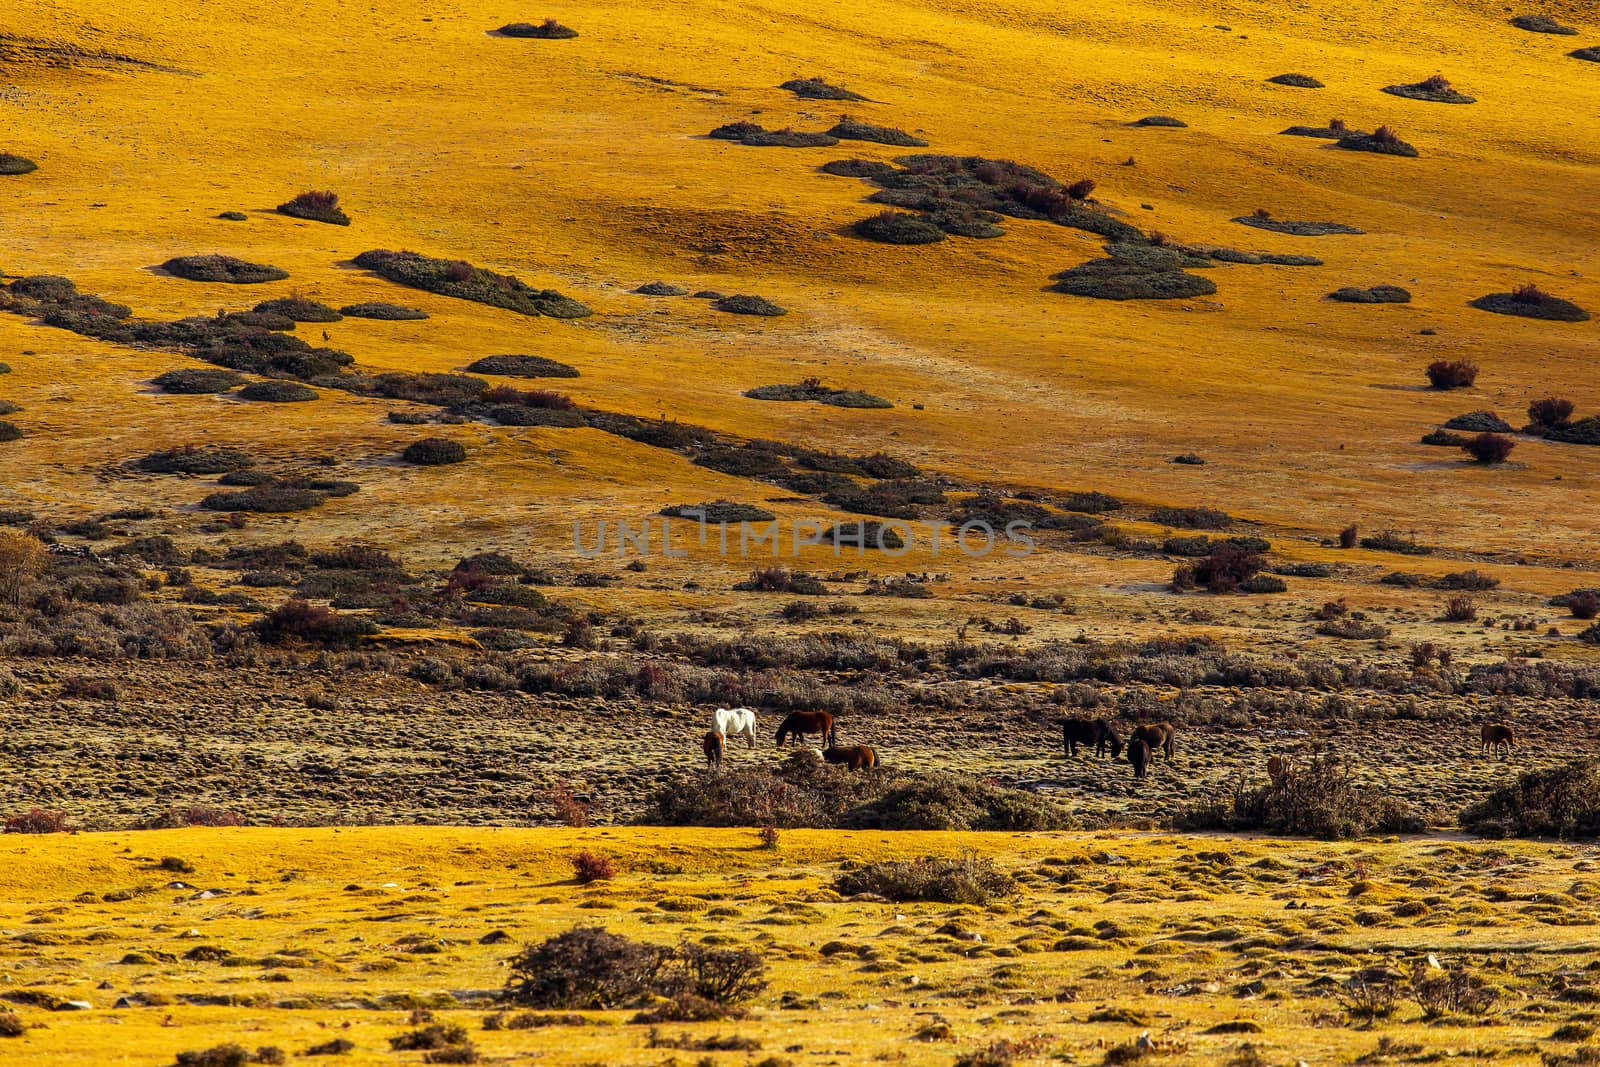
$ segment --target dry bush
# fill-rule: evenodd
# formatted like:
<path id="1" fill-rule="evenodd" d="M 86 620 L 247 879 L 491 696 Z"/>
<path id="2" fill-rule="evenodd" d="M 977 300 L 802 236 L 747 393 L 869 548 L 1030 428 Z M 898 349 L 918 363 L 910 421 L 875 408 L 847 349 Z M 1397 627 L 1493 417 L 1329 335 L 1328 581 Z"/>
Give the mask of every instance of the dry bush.
<path id="1" fill-rule="evenodd" d="M 1173 822 L 1183 830 L 1265 831 L 1271 833 L 1327 839 L 1357 837 L 1372 833 L 1418 832 L 1426 828 L 1426 820 L 1387 788 L 1357 784 L 1351 764 L 1335 754 L 1318 753 L 1290 768 L 1276 782 L 1257 787 L 1240 780 L 1229 793 L 1181 811 Z"/>
<path id="2" fill-rule="evenodd" d="M 308 191 L 297 195 L 289 201 L 278 206 L 277 211 L 288 216 L 308 220 L 346 226 L 350 225 L 350 217 L 339 207 L 339 195 L 330 191 Z"/>
<path id="3" fill-rule="evenodd" d="M 841 874 L 835 879 L 834 888 L 843 895 L 873 894 L 895 902 L 926 901 L 956 904 L 985 905 L 1014 892 L 1017 886 L 1012 878 L 995 867 L 992 860 L 968 854 L 958 858 L 926 858 L 914 861 L 874 863 Z"/>
<path id="4" fill-rule="evenodd" d="M 338 613 L 331 608 L 314 604 L 302 599 L 292 599 L 279 606 L 255 623 L 255 631 L 262 640 L 272 645 L 296 640 L 329 649 L 356 647 L 364 636 L 377 632 L 377 626 L 365 618 Z"/>
<path id="5" fill-rule="evenodd" d="M 1430 364 L 1426 370 L 1426 375 L 1432 387 L 1437 389 L 1470 388 L 1475 382 L 1480 369 L 1474 364 L 1467 360 L 1445 361 L 1441 360 Z"/>
<path id="6" fill-rule="evenodd" d="M 1575 409 L 1574 402 L 1563 398 L 1549 397 L 1530 402 L 1527 412 L 1530 423 L 1537 427 L 1557 428 L 1567 425 Z"/>
<path id="7" fill-rule="evenodd" d="M 582 800 L 569 785 L 562 783 L 550 788 L 546 793 L 546 798 L 552 806 L 556 817 L 562 824 L 570 827 L 581 828 L 589 825 L 592 803 Z"/>
<path id="8" fill-rule="evenodd" d="M 1600 759 L 1586 758 L 1558 767 L 1524 772 L 1512 783 L 1499 788 L 1460 814 L 1462 828 L 1487 837 L 1529 837 L 1592 838 L 1600 836 Z"/>
<path id="9" fill-rule="evenodd" d="M 608 1009 L 626 1006 L 653 996 L 670 998 L 691 997 L 716 1005 L 732 1005 L 749 998 L 765 988 L 765 964 L 759 954 L 750 950 L 718 949 L 688 942 L 675 948 L 634 941 L 598 927 L 577 927 L 527 948 L 512 960 L 503 998 L 519 1006 L 544 1009 Z"/>
<path id="10" fill-rule="evenodd" d="M 1517 444 L 1513 439 L 1498 433 L 1480 433 L 1468 439 L 1460 448 L 1470 454 L 1476 462 L 1484 464 L 1499 464 L 1506 460 Z"/>
<path id="11" fill-rule="evenodd" d="M 1445 604 L 1443 612 L 1443 620 L 1449 622 L 1465 622 L 1474 620 L 1477 616 L 1476 606 L 1472 597 L 1465 595 L 1448 598 Z"/>
<path id="12" fill-rule="evenodd" d="M 66 813 L 37 808 L 33 808 L 25 812 L 6 818 L 3 829 L 4 833 L 39 834 L 71 832 Z"/>
<path id="13" fill-rule="evenodd" d="M 1339 547 L 1342 549 L 1350 549 L 1356 546 L 1358 534 L 1358 528 L 1355 524 L 1351 524 L 1340 531 L 1338 538 Z"/>
<path id="14" fill-rule="evenodd" d="M 426 466 L 454 464 L 464 462 L 468 456 L 467 449 L 459 442 L 445 438 L 425 438 L 408 444 L 401 454 L 401 458 L 407 463 Z"/>

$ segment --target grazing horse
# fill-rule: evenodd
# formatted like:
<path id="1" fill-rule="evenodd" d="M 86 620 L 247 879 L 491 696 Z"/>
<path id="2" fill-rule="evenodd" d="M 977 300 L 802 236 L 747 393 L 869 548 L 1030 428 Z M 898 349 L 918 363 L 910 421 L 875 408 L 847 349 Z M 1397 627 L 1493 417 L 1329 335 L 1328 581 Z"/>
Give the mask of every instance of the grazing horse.
<path id="1" fill-rule="evenodd" d="M 776 733 L 776 742 L 778 747 L 782 747 L 791 734 L 798 743 L 804 735 L 820 735 L 830 747 L 835 744 L 835 730 L 833 716 L 826 712 L 793 712 L 784 718 Z"/>
<path id="2" fill-rule="evenodd" d="M 1144 779 L 1147 775 L 1147 769 L 1151 759 L 1152 751 L 1151 746 L 1141 737 L 1136 736 L 1127 744 L 1128 760 L 1133 767 L 1135 779 Z"/>
<path id="3" fill-rule="evenodd" d="M 1275 754 L 1269 757 L 1267 764 L 1267 772 L 1272 785 L 1277 788 L 1281 788 L 1293 770 L 1294 766 L 1292 758 L 1281 754 Z"/>
<path id="4" fill-rule="evenodd" d="M 1493 749 L 1497 754 L 1504 748 L 1505 755 L 1509 756 L 1515 744 L 1515 735 L 1512 727 L 1501 723 L 1490 723 L 1483 726 L 1480 733 L 1482 750 L 1486 754 Z"/>
<path id="5" fill-rule="evenodd" d="M 756 710 L 747 707 L 731 708 L 719 708 L 713 714 L 713 729 L 730 739 L 745 736 L 748 742 L 748 747 L 754 748 L 757 744 L 756 729 Z"/>
<path id="6" fill-rule="evenodd" d="M 1158 749 L 1169 759 L 1174 756 L 1176 731 L 1175 726 L 1169 723 L 1156 723 L 1137 726 L 1133 732 L 1133 737 L 1144 741 L 1152 755 Z"/>
<path id="7" fill-rule="evenodd" d="M 1067 718 L 1062 721 L 1064 749 L 1069 757 L 1076 757 L 1079 744 L 1086 746 L 1094 744 L 1096 756 L 1104 756 L 1109 746 L 1111 759 L 1116 760 L 1121 758 L 1123 745 L 1122 740 L 1109 722 L 1101 719 Z"/>
<path id="8" fill-rule="evenodd" d="M 873 748 L 863 745 L 844 747 L 834 747 L 830 745 L 821 752 L 822 758 L 830 764 L 843 764 L 851 771 L 874 768 L 877 764 L 877 757 Z"/>
<path id="9" fill-rule="evenodd" d="M 725 740 L 724 735 L 721 731 L 713 730 L 706 733 L 703 740 L 703 747 L 708 769 L 720 769 L 724 756 Z"/>

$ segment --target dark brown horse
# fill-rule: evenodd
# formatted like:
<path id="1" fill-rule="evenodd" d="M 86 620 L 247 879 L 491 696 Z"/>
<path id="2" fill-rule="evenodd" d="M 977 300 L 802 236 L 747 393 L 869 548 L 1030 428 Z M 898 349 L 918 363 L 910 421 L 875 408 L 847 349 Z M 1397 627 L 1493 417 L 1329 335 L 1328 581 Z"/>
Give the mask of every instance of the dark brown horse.
<path id="1" fill-rule="evenodd" d="M 1146 779 L 1148 766 L 1151 760 L 1152 748 L 1142 737 L 1136 736 L 1127 745 L 1128 761 L 1132 765 L 1136 779 Z"/>
<path id="2" fill-rule="evenodd" d="M 877 764 L 877 757 L 873 748 L 863 745 L 844 747 L 826 747 L 821 754 L 823 759 L 830 764 L 843 764 L 851 771 L 874 768 Z"/>
<path id="3" fill-rule="evenodd" d="M 782 747 L 791 734 L 797 742 L 805 735 L 817 735 L 823 738 L 827 745 L 832 746 L 835 742 L 835 731 L 833 715 L 826 712 L 792 712 L 782 720 L 776 734 L 777 747 Z"/>
<path id="4" fill-rule="evenodd" d="M 1176 731 L 1175 726 L 1169 723 L 1143 724 L 1135 728 L 1132 736 L 1145 742 L 1151 754 L 1159 749 L 1169 760 L 1174 756 Z"/>
<path id="5" fill-rule="evenodd" d="M 1492 748 L 1497 754 L 1503 749 L 1508 757 L 1515 745 L 1515 735 L 1512 726 L 1500 723 L 1490 723 L 1483 726 L 1480 734 L 1483 753 L 1488 754 Z"/>
<path id="6" fill-rule="evenodd" d="M 705 735 L 703 741 L 703 748 L 708 769 L 720 769 L 724 757 L 725 741 L 724 733 L 717 731 L 708 731 Z"/>
<path id="7" fill-rule="evenodd" d="M 1093 744 L 1096 756 L 1105 756 L 1109 747 L 1111 760 L 1121 759 L 1123 744 L 1122 739 L 1109 722 L 1101 719 L 1067 718 L 1062 723 L 1064 749 L 1069 757 L 1076 757 L 1079 744 L 1086 746 Z"/>

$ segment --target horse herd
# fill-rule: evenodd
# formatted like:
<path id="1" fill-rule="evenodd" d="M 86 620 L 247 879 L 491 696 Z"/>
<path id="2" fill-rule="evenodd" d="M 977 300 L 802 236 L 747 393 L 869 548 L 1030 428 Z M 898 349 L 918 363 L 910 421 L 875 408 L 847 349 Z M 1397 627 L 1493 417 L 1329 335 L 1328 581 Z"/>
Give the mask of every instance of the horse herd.
<path id="1" fill-rule="evenodd" d="M 779 748 L 792 739 L 796 743 L 809 736 L 819 736 L 826 745 L 821 754 L 826 762 L 845 766 L 852 771 L 876 767 L 878 760 L 874 749 L 865 745 L 837 746 L 835 719 L 829 712 L 791 712 L 782 721 L 776 733 L 776 743 Z M 729 738 L 744 736 L 752 749 L 757 743 L 755 710 L 747 707 L 717 708 L 713 714 L 712 729 L 704 735 L 703 750 L 708 768 L 720 769 Z"/>
<path id="2" fill-rule="evenodd" d="M 1168 722 L 1134 725 L 1126 742 L 1110 721 L 1104 719 L 1068 718 L 1061 720 L 1064 754 L 1076 758 L 1079 748 L 1093 746 L 1095 755 L 1121 761 L 1124 751 L 1136 779 L 1145 779 L 1157 751 L 1170 761 L 1176 752 L 1177 726 Z M 838 746 L 834 718 L 830 713 L 801 711 L 788 714 L 777 728 L 776 741 L 778 748 L 791 740 L 798 743 L 805 737 L 818 736 L 825 744 L 821 756 L 827 763 L 842 765 L 853 771 L 877 767 L 878 759 L 875 750 L 867 745 Z M 703 750 L 708 768 L 721 769 L 729 738 L 746 737 L 750 749 L 756 747 L 756 710 L 747 707 L 715 709 L 711 730 L 704 735 Z M 1516 741 L 1513 727 L 1502 723 L 1486 723 L 1480 730 L 1481 752 L 1510 755 Z M 1294 768 L 1290 757 L 1276 753 L 1268 759 L 1268 774 L 1274 785 L 1282 785 Z"/>

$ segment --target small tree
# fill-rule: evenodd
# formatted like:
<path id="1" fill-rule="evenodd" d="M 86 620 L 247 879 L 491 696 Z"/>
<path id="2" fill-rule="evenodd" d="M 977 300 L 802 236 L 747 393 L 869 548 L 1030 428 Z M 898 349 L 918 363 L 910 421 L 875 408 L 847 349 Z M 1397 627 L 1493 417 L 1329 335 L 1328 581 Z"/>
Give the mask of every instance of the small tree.
<path id="1" fill-rule="evenodd" d="M 15 607 L 20 605 L 23 593 L 44 570 L 49 558 L 45 545 L 37 538 L 19 530 L 5 528 L 0 530 L 0 595 Z"/>

